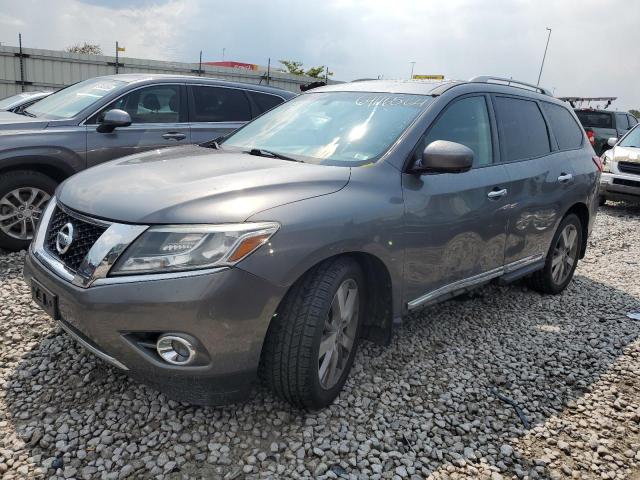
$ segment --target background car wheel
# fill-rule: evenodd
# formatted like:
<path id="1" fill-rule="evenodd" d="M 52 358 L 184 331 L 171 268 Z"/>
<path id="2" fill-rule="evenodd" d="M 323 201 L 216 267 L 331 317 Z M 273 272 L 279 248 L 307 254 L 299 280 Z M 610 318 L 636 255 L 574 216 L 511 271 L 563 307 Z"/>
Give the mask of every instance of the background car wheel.
<path id="1" fill-rule="evenodd" d="M 598 201 L 599 206 L 604 206 L 606 203 L 606 197 L 602 196 L 599 196 Z"/>
<path id="2" fill-rule="evenodd" d="M 309 409 L 317 409 L 329 405 L 341 391 L 351 368 L 358 343 L 361 314 L 364 310 L 365 295 L 363 274 L 358 264 L 351 259 L 344 257 L 324 262 L 310 271 L 291 288 L 271 322 L 266 338 L 261 361 L 260 374 L 264 383 L 277 395 L 297 406 Z"/>
<path id="3" fill-rule="evenodd" d="M 557 294 L 563 291 L 571 280 L 578 263 L 582 241 L 582 226 L 578 217 L 574 214 L 569 214 L 563 219 L 554 236 L 546 260 L 544 268 L 529 277 L 529 285 L 534 289 L 544 293 Z"/>
<path id="4" fill-rule="evenodd" d="M 57 186 L 57 182 L 51 178 L 39 172 L 24 170 L 12 171 L 0 175 L 0 248 L 16 251 L 27 248 L 32 238 L 41 214 Z"/>

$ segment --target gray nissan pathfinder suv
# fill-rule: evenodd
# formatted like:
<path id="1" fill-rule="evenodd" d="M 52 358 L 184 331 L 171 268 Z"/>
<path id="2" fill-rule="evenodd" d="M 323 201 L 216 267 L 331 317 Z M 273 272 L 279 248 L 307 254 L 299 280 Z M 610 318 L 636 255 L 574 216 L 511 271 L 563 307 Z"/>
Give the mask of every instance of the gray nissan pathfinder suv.
<path id="1" fill-rule="evenodd" d="M 27 247 L 42 211 L 58 183 L 78 171 L 121 156 L 174 145 L 204 142 L 228 133 L 269 109 L 294 96 L 291 92 L 263 86 L 221 81 L 207 78 L 170 75 L 128 74 L 93 78 L 73 85 L 48 96 L 17 114 L 0 111 L 0 248 L 15 250 Z"/>
<path id="2" fill-rule="evenodd" d="M 46 209 L 26 259 L 24 272 L 36 302 L 83 346 L 106 361 L 175 398 L 196 403 L 217 403 L 245 397 L 254 380 L 260 378 L 277 394 L 297 406 L 316 409 L 330 404 L 346 382 L 360 338 L 388 343 L 393 327 L 409 312 L 493 280 L 506 282 L 525 277 L 534 289 L 549 294 L 560 294 L 571 280 L 579 258 L 583 258 L 596 213 L 601 165 L 573 111 L 542 89 L 491 77 L 477 77 L 468 82 L 365 81 L 317 88 L 271 110 L 218 143 L 150 151 L 103 164 L 80 173 L 60 185 Z"/>

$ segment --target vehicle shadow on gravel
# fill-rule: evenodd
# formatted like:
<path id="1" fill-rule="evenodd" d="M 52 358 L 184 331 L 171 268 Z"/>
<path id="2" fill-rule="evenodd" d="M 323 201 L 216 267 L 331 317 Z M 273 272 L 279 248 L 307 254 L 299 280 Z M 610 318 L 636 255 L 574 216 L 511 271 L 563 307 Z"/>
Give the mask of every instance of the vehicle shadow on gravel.
<path id="1" fill-rule="evenodd" d="M 629 320 L 624 313 L 640 309 L 640 299 L 584 276 L 577 276 L 565 293 L 558 296 L 543 296 L 517 284 L 506 287 L 490 285 L 472 294 L 430 307 L 406 319 L 388 348 L 363 342 L 344 392 L 335 404 L 321 412 L 300 412 L 261 389 L 246 403 L 216 408 L 194 407 L 169 400 L 93 357 L 57 328 L 42 338 L 7 371 L 1 401 L 6 406 L 5 421 L 11 422 L 17 435 L 4 438 L 4 449 L 13 449 L 29 467 L 29 474 L 52 475 L 61 466 L 65 475 L 89 478 L 116 471 L 114 478 L 166 475 L 173 477 L 244 478 L 265 471 L 284 478 L 307 471 L 313 476 L 338 476 L 353 473 L 367 479 L 378 473 L 393 472 L 401 476 L 445 475 L 457 470 L 468 477 L 486 471 L 547 477 L 544 459 L 531 458 L 514 448 L 514 442 L 582 397 L 609 370 L 630 344 L 640 338 L 640 321 Z M 52 323 L 43 315 L 38 317 L 42 329 L 52 329 Z M 512 400 L 521 410 L 521 417 L 506 399 Z"/>

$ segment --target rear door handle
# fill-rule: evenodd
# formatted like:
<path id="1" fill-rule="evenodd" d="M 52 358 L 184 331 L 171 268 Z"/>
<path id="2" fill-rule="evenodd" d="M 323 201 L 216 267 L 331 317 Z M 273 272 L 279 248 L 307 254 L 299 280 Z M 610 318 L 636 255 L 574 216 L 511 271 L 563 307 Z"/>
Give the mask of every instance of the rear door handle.
<path id="1" fill-rule="evenodd" d="M 167 140 L 171 140 L 172 139 L 178 141 L 183 140 L 187 137 L 184 133 L 176 132 L 170 132 L 163 134 L 162 137 Z"/>
<path id="2" fill-rule="evenodd" d="M 558 182 L 562 183 L 566 183 L 570 182 L 573 178 L 573 175 L 571 174 L 563 173 L 557 178 Z"/>
<path id="3" fill-rule="evenodd" d="M 487 195 L 489 199 L 497 199 L 507 195 L 508 191 L 509 190 L 502 188 L 504 189 L 495 189 L 491 191 Z"/>

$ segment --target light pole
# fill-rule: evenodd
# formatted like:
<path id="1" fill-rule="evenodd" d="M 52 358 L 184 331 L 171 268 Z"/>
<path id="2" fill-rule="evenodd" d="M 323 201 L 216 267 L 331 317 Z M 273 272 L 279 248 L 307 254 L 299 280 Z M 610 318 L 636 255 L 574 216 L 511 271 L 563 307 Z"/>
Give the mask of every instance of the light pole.
<path id="1" fill-rule="evenodd" d="M 549 43 L 552 30 L 551 28 L 547 27 L 546 29 L 548 32 L 548 36 L 545 48 L 543 57 L 539 74 L 538 79 L 536 86 L 539 86 L 540 81 L 543 69 L 546 56 Z"/>
<path id="2" fill-rule="evenodd" d="M 226 49 L 227 48 L 223 47 L 222 52 L 222 58 L 223 62 L 225 59 L 225 55 Z"/>
<path id="3" fill-rule="evenodd" d="M 410 79 L 413 79 L 414 69 L 415 64 L 416 62 L 414 61 L 409 62 L 411 65 L 411 74 Z"/>

